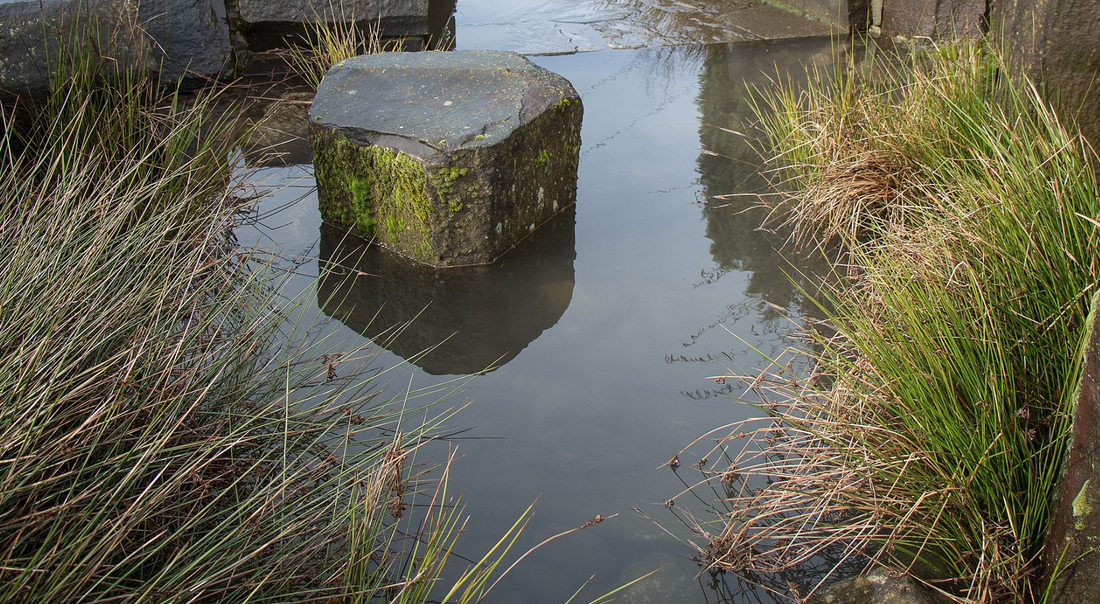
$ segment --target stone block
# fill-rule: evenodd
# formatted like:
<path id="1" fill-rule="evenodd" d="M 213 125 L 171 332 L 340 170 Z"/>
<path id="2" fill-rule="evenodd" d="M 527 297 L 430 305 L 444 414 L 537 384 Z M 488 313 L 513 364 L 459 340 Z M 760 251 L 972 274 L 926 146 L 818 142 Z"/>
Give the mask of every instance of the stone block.
<path id="1" fill-rule="evenodd" d="M 413 259 L 436 267 L 484 264 L 494 261 L 558 212 L 575 203 L 582 109 L 578 94 L 566 79 L 534 65 L 518 54 L 493 51 L 456 51 L 452 52 L 394 53 L 358 57 L 336 64 L 324 78 L 310 111 L 311 142 L 322 219 Z"/>
<path id="2" fill-rule="evenodd" d="M 885 36 L 922 37 L 947 40 L 965 38 L 975 39 L 981 37 L 987 29 L 985 18 L 988 4 L 986 0 L 883 0 L 881 30 Z"/>
<path id="3" fill-rule="evenodd" d="M 222 0 L 48 0 L 40 1 L 0 0 L 0 88 L 6 97 L 21 95 L 38 96 L 48 91 L 50 59 L 66 44 L 73 48 L 94 42 L 98 55 L 112 61 L 127 61 L 159 77 L 169 87 L 181 80 L 199 83 L 209 78 L 215 79 L 232 73 L 233 63 L 225 6 Z"/>
<path id="4" fill-rule="evenodd" d="M 1081 351 L 1082 361 L 1081 377 L 1076 390 L 1071 432 L 1060 478 L 1054 494 L 1050 527 L 1044 545 L 1044 559 L 1046 574 L 1050 581 L 1050 593 L 1047 601 L 1053 604 L 1079 604 L 1092 600 L 1100 590 L 1100 462 L 1100 331 L 1096 322 L 1100 297 L 1100 293 L 1093 296 L 1092 308 L 1085 326 L 1086 337 Z"/>
<path id="5" fill-rule="evenodd" d="M 303 23 L 325 22 L 329 23 L 358 24 L 363 30 L 379 28 L 382 36 L 388 38 L 426 38 L 429 34 L 429 7 L 435 0 L 237 0 L 241 27 L 251 50 L 262 51 L 285 46 L 285 39 L 302 35 L 305 30 Z"/>
<path id="6" fill-rule="evenodd" d="M 49 65 L 65 44 L 81 46 L 94 42 L 101 56 L 122 61 L 138 61 L 148 55 L 146 41 L 142 34 L 135 5 L 123 0 L 0 0 L 0 98 L 43 94 L 48 90 L 50 75 Z"/>
<path id="7" fill-rule="evenodd" d="M 153 57 L 163 81 L 172 82 L 183 80 L 200 82 L 208 78 L 215 79 L 232 74 L 234 63 L 224 0 L 138 0 L 137 4 L 141 22 L 151 41 L 153 48 Z"/>
<path id="8" fill-rule="evenodd" d="M 1028 76 L 1039 87 L 1045 98 L 1058 109 L 1060 118 L 1068 125 L 1078 127 L 1094 148 L 1100 149 L 1100 40 L 1100 7 L 1095 0 L 1006 0 L 994 3 L 993 30 L 999 37 L 1005 57 L 1015 72 Z"/>

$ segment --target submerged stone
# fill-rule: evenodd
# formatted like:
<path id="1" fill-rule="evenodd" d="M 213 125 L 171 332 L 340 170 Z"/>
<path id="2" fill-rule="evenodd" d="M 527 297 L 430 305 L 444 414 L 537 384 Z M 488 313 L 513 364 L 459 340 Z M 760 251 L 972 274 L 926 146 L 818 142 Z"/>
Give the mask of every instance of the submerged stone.
<path id="1" fill-rule="evenodd" d="M 518 54 L 490 50 L 367 55 L 334 65 L 323 80 L 310 112 L 311 139 L 321 218 L 408 257 L 436 267 L 491 263 L 575 200 L 582 109 L 579 97 L 567 79 L 536 66 Z"/>
<path id="2" fill-rule="evenodd" d="M 912 578 L 902 574 L 895 574 L 883 568 L 877 568 L 865 575 L 839 581 L 825 588 L 810 599 L 811 604 L 946 604 L 952 600 L 927 587 Z"/>

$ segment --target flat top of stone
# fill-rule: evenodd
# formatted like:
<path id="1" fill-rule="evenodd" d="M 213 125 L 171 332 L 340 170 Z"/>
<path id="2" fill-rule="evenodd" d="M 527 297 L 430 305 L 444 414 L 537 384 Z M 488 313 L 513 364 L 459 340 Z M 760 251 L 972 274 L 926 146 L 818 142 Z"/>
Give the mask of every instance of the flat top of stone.
<path id="1" fill-rule="evenodd" d="M 310 111 L 310 119 L 313 124 L 338 130 L 358 142 L 391 146 L 413 154 L 498 143 L 520 126 L 565 99 L 578 99 L 577 94 L 567 80 L 532 63 L 518 54 L 507 51 L 462 51 L 376 54 L 350 58 L 332 67 L 320 86 Z M 397 137 L 424 149 L 410 149 L 394 142 L 393 137 Z"/>

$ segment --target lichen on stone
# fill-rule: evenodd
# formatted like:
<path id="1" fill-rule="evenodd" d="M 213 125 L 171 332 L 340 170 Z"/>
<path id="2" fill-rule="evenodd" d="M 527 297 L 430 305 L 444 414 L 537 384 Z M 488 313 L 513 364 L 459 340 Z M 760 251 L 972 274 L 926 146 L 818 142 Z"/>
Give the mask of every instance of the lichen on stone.
<path id="1" fill-rule="evenodd" d="M 1087 526 L 1084 518 L 1092 512 L 1092 505 L 1088 493 L 1088 489 L 1091 479 L 1087 479 L 1082 486 L 1079 492 L 1072 502 L 1072 512 L 1074 519 L 1074 527 L 1078 530 L 1084 530 Z"/>

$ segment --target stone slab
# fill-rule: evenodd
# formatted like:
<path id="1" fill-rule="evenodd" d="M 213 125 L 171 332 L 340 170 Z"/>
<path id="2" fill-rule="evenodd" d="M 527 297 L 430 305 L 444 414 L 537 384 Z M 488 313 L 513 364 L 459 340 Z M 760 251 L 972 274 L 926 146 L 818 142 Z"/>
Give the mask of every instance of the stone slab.
<path id="1" fill-rule="evenodd" d="M 303 23 L 330 23 L 355 24 L 365 31 L 377 28 L 383 38 L 426 39 L 430 34 L 429 12 L 442 0 L 236 0 L 240 28 L 251 51 L 265 51 L 286 46 L 285 40 L 300 36 L 306 31 Z"/>
<path id="2" fill-rule="evenodd" d="M 766 4 L 757 4 L 726 13 L 722 17 L 722 22 L 732 31 L 743 32 L 746 40 L 776 40 L 802 38 L 825 37 L 840 33 L 841 29 L 823 21 L 810 20 L 794 12 Z M 842 31 L 847 31 L 846 25 Z"/>
<path id="3" fill-rule="evenodd" d="M 347 22 L 370 21 L 398 17 L 427 17 L 429 0 L 238 0 L 240 15 L 247 24 L 268 23 L 327 22 Z"/>
<path id="4" fill-rule="evenodd" d="M 870 5 L 869 0 L 784 0 L 780 3 L 809 17 L 826 23 L 843 32 L 860 31 L 866 29 L 868 12 Z"/>
<path id="5" fill-rule="evenodd" d="M 569 82 L 516 54 L 492 51 L 456 51 L 421 53 L 393 53 L 357 57 L 337 64 L 326 74 L 310 111 L 311 140 L 322 218 L 411 258 L 437 267 L 491 263 L 559 211 L 575 203 L 582 103 Z"/>

